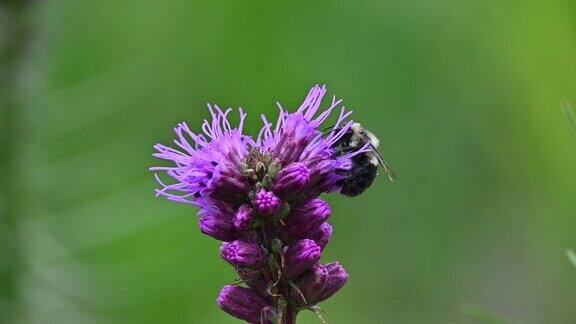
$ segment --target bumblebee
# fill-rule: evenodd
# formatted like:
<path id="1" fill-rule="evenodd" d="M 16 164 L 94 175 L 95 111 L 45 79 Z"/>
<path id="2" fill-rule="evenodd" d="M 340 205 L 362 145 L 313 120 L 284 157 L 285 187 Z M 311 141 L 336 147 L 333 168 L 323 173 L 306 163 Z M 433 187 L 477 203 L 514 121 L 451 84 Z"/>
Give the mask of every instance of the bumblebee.
<path id="1" fill-rule="evenodd" d="M 394 181 L 396 177 L 390 166 L 386 160 L 384 160 L 379 150 L 379 139 L 373 134 L 364 128 L 358 123 L 354 123 L 336 143 L 331 147 L 336 148 L 335 156 L 346 154 L 357 150 L 363 147 L 367 144 L 371 147 L 370 151 L 358 154 L 352 157 L 352 167 L 347 170 L 342 170 L 338 171 L 345 177 L 336 183 L 341 189 L 340 193 L 346 196 L 353 197 L 357 196 L 363 193 L 366 189 L 370 187 L 378 173 L 379 166 L 382 166 L 389 177 L 390 181 Z"/>

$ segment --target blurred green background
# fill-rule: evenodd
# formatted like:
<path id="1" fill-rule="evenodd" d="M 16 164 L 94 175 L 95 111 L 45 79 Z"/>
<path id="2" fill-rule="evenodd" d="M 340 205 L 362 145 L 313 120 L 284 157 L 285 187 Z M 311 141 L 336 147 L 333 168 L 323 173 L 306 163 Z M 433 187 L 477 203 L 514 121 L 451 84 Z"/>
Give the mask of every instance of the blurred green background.
<path id="1" fill-rule="evenodd" d="M 169 143 L 174 136 L 170 128 L 181 120 L 197 127 L 208 114 L 204 104 L 209 101 L 227 107 L 243 107 L 249 112 L 248 129 L 254 133 L 260 125 L 259 113 L 276 114 L 275 100 L 296 108 L 314 83 L 325 83 L 355 111 L 355 118 L 380 137 L 384 153 L 399 176 L 393 185 L 382 175 L 367 193 L 353 200 L 332 195 L 334 235 L 323 260 L 341 260 L 352 279 L 340 293 L 323 305 L 330 323 L 474 323 L 461 310 L 474 304 L 523 323 L 576 323 L 576 273 L 563 254 L 566 248 L 576 247 L 576 144 L 561 110 L 562 99 L 576 103 L 576 5 L 573 0 L 509 0 L 264 1 L 104 0 L 0 1 L 0 163 L 0 321 L 8 323 L 237 323 L 214 304 L 220 287 L 235 280 L 234 272 L 218 257 L 218 242 L 199 233 L 195 208 L 153 198 L 154 180 L 147 168 L 157 163 L 151 156 L 154 142 Z M 320 323 L 311 313 L 304 313 L 301 323 Z"/>

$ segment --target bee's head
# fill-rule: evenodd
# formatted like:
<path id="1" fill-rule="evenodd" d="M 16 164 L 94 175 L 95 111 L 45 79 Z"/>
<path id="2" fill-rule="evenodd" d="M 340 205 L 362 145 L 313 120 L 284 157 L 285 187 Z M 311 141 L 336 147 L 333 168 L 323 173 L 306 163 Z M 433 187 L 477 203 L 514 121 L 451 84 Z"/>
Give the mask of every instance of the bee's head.
<path id="1" fill-rule="evenodd" d="M 360 123 L 355 122 L 355 123 L 352 124 L 350 128 L 354 133 L 358 134 L 363 132 L 364 130 Z"/>

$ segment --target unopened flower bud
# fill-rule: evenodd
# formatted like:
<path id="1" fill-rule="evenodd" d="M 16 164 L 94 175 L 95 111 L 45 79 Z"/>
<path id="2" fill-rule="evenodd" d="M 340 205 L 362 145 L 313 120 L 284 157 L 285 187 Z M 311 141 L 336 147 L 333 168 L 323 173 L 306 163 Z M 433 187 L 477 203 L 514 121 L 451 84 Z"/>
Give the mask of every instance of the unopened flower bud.
<path id="1" fill-rule="evenodd" d="M 276 238 L 274 240 L 273 238 L 271 245 L 272 251 L 276 252 L 280 252 L 281 251 L 283 246 L 283 242 L 280 239 Z"/>
<path id="2" fill-rule="evenodd" d="M 233 225 L 232 222 L 231 216 L 220 213 L 208 213 L 201 217 L 199 221 L 199 225 L 201 232 L 218 240 L 225 241 L 233 241 L 239 237 L 239 233 Z"/>
<path id="3" fill-rule="evenodd" d="M 307 237 L 313 240 L 319 245 L 322 250 L 325 248 L 329 241 L 331 237 L 333 232 L 333 228 L 329 223 L 325 222 L 318 228 Z"/>
<path id="4" fill-rule="evenodd" d="M 298 290 L 294 289 L 291 290 L 290 297 L 292 304 L 299 308 L 314 305 L 317 298 L 324 289 L 327 283 L 329 275 L 327 270 L 321 265 L 318 264 L 313 266 L 297 278 L 294 283 Z"/>
<path id="5" fill-rule="evenodd" d="M 282 206 L 282 202 L 274 193 L 270 191 L 266 191 L 265 189 L 260 189 L 256 194 L 253 201 L 253 205 L 257 212 L 263 215 L 270 215 L 274 214 L 280 210 Z"/>
<path id="6" fill-rule="evenodd" d="M 263 297 L 251 289 L 232 285 L 225 285 L 221 291 L 217 299 L 217 302 L 221 309 L 233 316 L 239 319 L 252 323 L 259 323 L 262 309 L 269 306 L 269 302 Z"/>
<path id="7" fill-rule="evenodd" d="M 312 232 L 318 229 L 318 227 L 328 219 L 331 214 L 331 209 L 329 204 L 321 199 L 317 198 L 308 201 L 293 210 L 285 220 L 286 228 L 283 235 L 289 240 L 301 238 L 305 237 Z"/>
<path id="8" fill-rule="evenodd" d="M 284 266 L 283 273 L 287 278 L 292 278 L 297 276 L 305 271 L 319 260 L 321 256 L 321 248 L 312 240 L 308 239 L 304 239 L 296 242 L 284 250 Z"/>
<path id="9" fill-rule="evenodd" d="M 310 181 L 310 190 L 307 190 L 307 195 L 319 195 L 323 192 L 328 192 L 330 187 L 333 187 L 336 178 L 334 176 L 334 165 L 327 160 L 325 160 L 314 165 L 311 170 Z"/>
<path id="10" fill-rule="evenodd" d="M 259 269 L 239 267 L 235 269 L 242 280 L 247 286 L 265 296 L 267 295 L 267 283 L 263 274 Z"/>
<path id="11" fill-rule="evenodd" d="M 246 229 L 250 223 L 253 218 L 255 213 L 253 209 L 247 204 L 242 204 L 239 208 L 235 214 L 233 220 L 233 224 L 236 229 L 241 230 Z"/>
<path id="12" fill-rule="evenodd" d="M 235 266 L 242 267 L 256 267 L 265 263 L 267 259 L 267 252 L 260 244 L 248 242 L 241 240 L 236 240 L 236 241 L 224 243 L 221 248 L 221 255 L 224 260 Z"/>
<path id="13" fill-rule="evenodd" d="M 337 262 L 332 262 L 323 266 L 328 272 L 329 277 L 326 286 L 319 296 L 317 302 L 319 302 L 328 299 L 341 289 L 348 280 L 348 275 L 344 268 Z"/>
<path id="14" fill-rule="evenodd" d="M 298 195 L 308 185 L 310 178 L 310 170 L 303 162 L 298 162 L 289 165 L 278 173 L 273 187 L 273 191 L 282 198 L 292 198 Z"/>
<path id="15" fill-rule="evenodd" d="M 248 185 L 245 180 L 244 176 L 240 171 L 233 168 L 228 167 L 221 170 L 220 169 L 219 176 L 212 179 L 212 187 L 208 194 L 212 199 L 228 202 L 235 202 L 240 201 L 245 198 L 246 194 L 248 191 Z"/>

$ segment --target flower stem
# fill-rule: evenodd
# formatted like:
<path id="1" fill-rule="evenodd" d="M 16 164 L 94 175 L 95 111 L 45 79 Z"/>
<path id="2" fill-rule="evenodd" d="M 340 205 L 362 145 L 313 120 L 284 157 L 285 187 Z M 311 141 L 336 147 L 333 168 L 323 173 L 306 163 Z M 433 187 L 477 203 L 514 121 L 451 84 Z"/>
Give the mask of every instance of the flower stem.
<path id="1" fill-rule="evenodd" d="M 283 323 L 279 323 L 282 324 L 295 324 L 297 319 L 297 314 L 298 312 L 294 309 L 292 307 L 288 306 L 285 313 L 283 320 Z"/>

